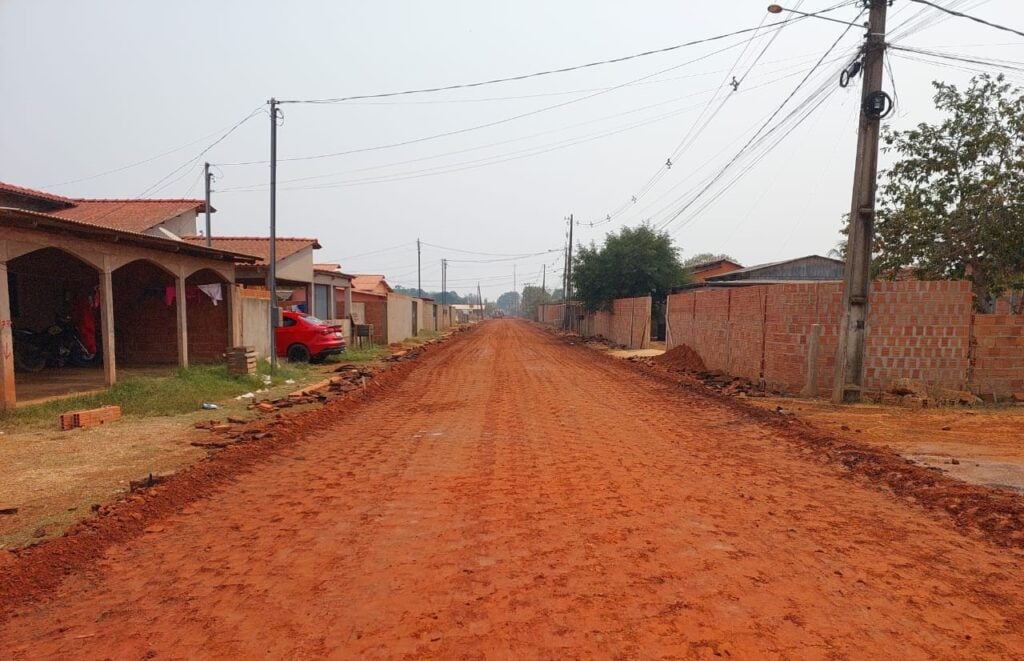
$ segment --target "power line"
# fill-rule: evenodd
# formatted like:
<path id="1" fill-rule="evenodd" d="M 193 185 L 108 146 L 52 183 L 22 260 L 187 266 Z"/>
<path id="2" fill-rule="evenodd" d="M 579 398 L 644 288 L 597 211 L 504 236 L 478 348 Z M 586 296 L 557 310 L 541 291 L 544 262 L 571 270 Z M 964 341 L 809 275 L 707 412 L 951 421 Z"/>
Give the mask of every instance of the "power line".
<path id="1" fill-rule="evenodd" d="M 301 104 L 335 104 L 349 101 L 391 97 L 425 93 L 432 93 L 478 87 L 570 72 L 610 64 L 619 63 L 652 55 L 664 53 L 744 34 L 761 29 L 762 25 L 752 28 L 748 28 L 657 49 L 649 50 L 629 55 L 560 68 L 501 78 L 497 78 L 474 82 L 390 92 L 321 99 L 282 100 L 278 103 Z M 795 17 L 767 25 L 767 27 L 780 26 L 800 20 L 805 17 Z M 822 10 L 819 14 L 830 10 Z"/>
<path id="2" fill-rule="evenodd" d="M 341 151 L 279 159 L 279 162 L 318 160 L 368 152 L 397 148 L 493 127 L 578 103 L 618 90 L 709 58 L 742 45 L 742 41 L 693 59 L 625 82 L 584 96 L 485 123 L 392 143 Z M 230 163 L 218 163 L 222 166 L 243 166 L 268 163 L 264 160 L 256 160 Z"/>
<path id="3" fill-rule="evenodd" d="M 783 125 L 785 119 L 765 134 L 764 131 L 798 92 L 849 32 L 852 26 L 847 26 L 793 90 L 773 112 L 758 130 L 721 170 L 708 181 L 693 198 L 682 206 L 658 226 L 658 230 L 663 230 L 694 204 L 716 183 L 723 177 L 726 173 L 756 142 L 766 138 Z M 858 15 L 858 19 L 863 13 L 863 9 Z"/>
<path id="4" fill-rule="evenodd" d="M 990 22 L 986 20 L 957 11 L 937 4 L 928 0 L 909 0 L 912 2 L 925 5 L 939 10 L 956 17 L 964 18 L 996 29 L 1008 32 L 1024 37 L 1024 32 L 1002 25 Z"/>

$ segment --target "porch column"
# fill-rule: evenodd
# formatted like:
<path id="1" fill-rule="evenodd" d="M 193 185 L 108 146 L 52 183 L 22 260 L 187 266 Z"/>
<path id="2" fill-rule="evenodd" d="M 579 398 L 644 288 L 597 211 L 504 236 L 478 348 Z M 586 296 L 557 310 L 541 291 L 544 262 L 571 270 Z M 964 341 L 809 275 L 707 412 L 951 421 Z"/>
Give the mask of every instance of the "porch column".
<path id="1" fill-rule="evenodd" d="M 7 263 L 0 263 L 0 411 L 6 411 L 14 408 L 16 401 L 14 368 L 12 327 L 8 281 Z"/>
<path id="2" fill-rule="evenodd" d="M 176 294 L 177 322 L 178 363 L 180 368 L 187 368 L 189 364 L 188 357 L 187 307 L 186 282 L 186 278 L 183 270 L 179 269 L 178 273 L 175 279 Z"/>
<path id="3" fill-rule="evenodd" d="M 238 286 L 232 283 L 226 283 L 222 286 L 225 288 L 225 297 L 228 308 L 229 330 L 229 348 L 237 347 L 242 345 L 242 313 L 240 305 L 240 296 L 238 290 Z"/>
<path id="4" fill-rule="evenodd" d="M 108 267 L 99 273 L 100 287 L 100 319 L 104 374 L 104 383 L 108 388 L 116 384 L 116 369 L 114 323 L 112 281 L 112 271 Z"/>
<path id="5" fill-rule="evenodd" d="M 353 304 L 352 299 L 352 289 L 351 285 L 345 288 L 344 300 L 345 306 L 345 313 L 347 318 L 352 319 Z"/>

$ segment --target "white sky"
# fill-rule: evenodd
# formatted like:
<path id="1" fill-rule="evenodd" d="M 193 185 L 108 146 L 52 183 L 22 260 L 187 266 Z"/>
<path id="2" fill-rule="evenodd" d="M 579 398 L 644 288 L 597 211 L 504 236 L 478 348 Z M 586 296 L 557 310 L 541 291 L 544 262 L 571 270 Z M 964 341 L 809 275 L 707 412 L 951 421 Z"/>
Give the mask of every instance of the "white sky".
<path id="1" fill-rule="evenodd" d="M 281 2 L 246 0 L 152 2 L 0 0 L 0 180 L 74 197 L 136 197 L 185 164 L 152 197 L 202 197 L 200 151 L 269 98 L 308 99 L 428 87 L 522 74 L 625 55 L 756 26 L 765 18 L 766 0 L 608 2 L 583 1 Z M 548 288 L 558 287 L 561 253 L 491 263 L 454 262 L 475 257 L 432 246 L 493 253 L 534 253 L 563 247 L 566 215 L 574 212 L 580 241 L 600 240 L 606 231 L 647 219 L 661 224 L 697 192 L 701 181 L 726 163 L 842 32 L 843 26 L 811 18 L 786 27 L 721 110 L 637 204 L 629 203 L 684 138 L 736 62 L 742 73 L 770 38 L 759 37 L 743 52 L 748 35 L 576 72 L 459 91 L 332 105 L 286 105 L 278 142 L 281 159 L 375 147 L 492 122 L 576 99 L 580 101 L 491 127 L 405 146 L 321 159 L 281 162 L 277 228 L 280 236 L 316 236 L 322 244 L 317 261 L 339 261 L 348 272 L 384 272 L 393 284 L 416 285 L 415 238 L 423 238 L 423 288 L 440 289 L 440 258 L 449 257 L 449 288 L 468 293 L 479 279 L 488 299 L 511 288 L 514 263 L 519 283 L 539 283 L 542 264 L 548 263 Z M 683 254 L 726 251 L 746 265 L 830 250 L 836 243 L 842 215 L 849 207 L 859 81 L 845 90 L 833 83 L 864 32 L 854 27 L 818 72 L 786 109 L 825 83 L 836 90 L 811 116 L 713 204 L 694 214 L 705 198 L 668 226 Z M 901 35 L 896 28 L 913 17 L 943 19 L 941 12 L 898 0 L 889 12 L 893 43 L 988 58 L 1024 61 L 1024 39 L 952 16 Z M 266 235 L 268 222 L 267 165 L 216 168 L 214 234 Z M 896 53 L 891 61 L 901 105 L 889 120 L 902 127 L 933 119 L 930 80 L 966 83 L 970 72 L 908 60 Z M 259 113 L 203 157 L 217 164 L 268 159 L 269 118 Z M 1019 29 L 1024 28 L 1024 4 L 1017 0 L 938 0 L 943 4 Z M 817 12 L 840 0 L 793 0 L 786 5 Z M 672 68 L 669 72 L 585 99 L 594 92 Z M 852 21 L 859 11 L 852 2 L 829 16 Z M 145 164 L 97 177 L 92 176 L 172 151 Z M 624 206 L 609 224 L 588 227 Z M 737 45 L 693 64 L 683 63 Z"/>

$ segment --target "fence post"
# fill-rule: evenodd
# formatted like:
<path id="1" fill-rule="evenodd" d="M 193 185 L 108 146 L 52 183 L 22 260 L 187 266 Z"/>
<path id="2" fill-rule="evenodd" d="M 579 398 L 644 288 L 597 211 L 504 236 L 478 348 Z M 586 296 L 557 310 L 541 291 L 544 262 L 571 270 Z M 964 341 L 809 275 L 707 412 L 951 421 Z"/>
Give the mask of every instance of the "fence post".
<path id="1" fill-rule="evenodd" d="M 801 396 L 808 397 L 815 397 L 818 395 L 817 372 L 820 339 L 823 328 L 821 324 L 812 324 L 809 339 L 807 358 L 805 386 L 801 393 Z"/>

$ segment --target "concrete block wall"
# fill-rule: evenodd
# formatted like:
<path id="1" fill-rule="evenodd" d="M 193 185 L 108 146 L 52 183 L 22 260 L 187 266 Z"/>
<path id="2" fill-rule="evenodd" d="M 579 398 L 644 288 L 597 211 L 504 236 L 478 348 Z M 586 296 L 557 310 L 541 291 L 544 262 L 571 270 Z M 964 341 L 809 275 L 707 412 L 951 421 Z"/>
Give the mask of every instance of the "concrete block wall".
<path id="1" fill-rule="evenodd" d="M 807 375 L 807 357 L 814 324 L 822 325 L 818 360 L 814 367 L 819 390 L 828 391 L 831 387 L 841 310 L 841 282 L 819 282 L 694 291 L 670 295 L 667 309 L 668 349 L 684 343 L 701 355 L 708 368 L 754 379 L 763 378 L 769 385 L 796 393 L 803 388 Z M 871 294 L 865 364 L 865 388 L 886 389 L 896 378 L 910 378 L 949 389 L 963 389 L 969 381 L 971 327 L 974 320 L 970 283 L 955 281 L 874 282 Z M 1012 370 L 989 377 L 1004 388 L 1013 385 Z M 1013 359 L 1015 348 L 1001 347 L 1002 358 Z M 1003 322 L 982 322 L 995 328 Z M 1006 345 L 1011 333 L 998 340 Z M 997 339 L 985 339 L 994 349 Z"/>
<path id="2" fill-rule="evenodd" d="M 260 359 L 268 357 L 270 349 L 269 333 L 270 317 L 269 304 L 270 296 L 269 291 L 249 289 L 236 287 L 236 298 L 239 310 L 236 322 L 240 329 L 239 346 L 254 346 Z"/>
<path id="3" fill-rule="evenodd" d="M 613 301 L 610 333 L 608 337 L 617 344 L 623 345 L 631 349 L 647 349 L 650 345 L 652 300 L 650 296 L 617 299 Z"/>

